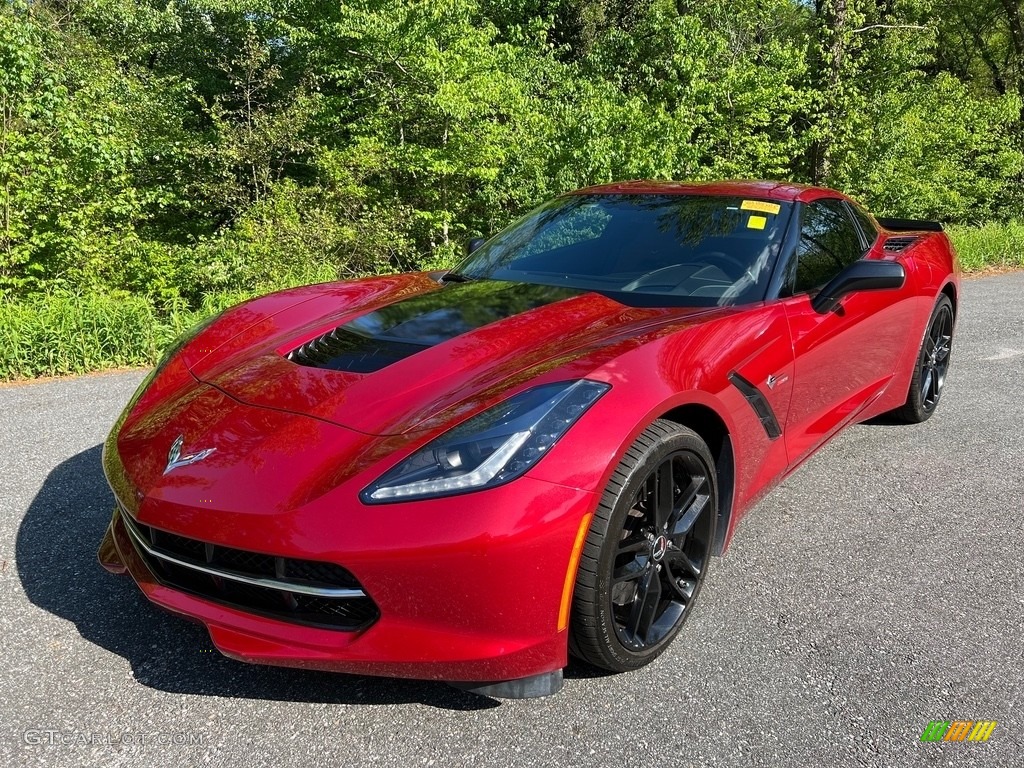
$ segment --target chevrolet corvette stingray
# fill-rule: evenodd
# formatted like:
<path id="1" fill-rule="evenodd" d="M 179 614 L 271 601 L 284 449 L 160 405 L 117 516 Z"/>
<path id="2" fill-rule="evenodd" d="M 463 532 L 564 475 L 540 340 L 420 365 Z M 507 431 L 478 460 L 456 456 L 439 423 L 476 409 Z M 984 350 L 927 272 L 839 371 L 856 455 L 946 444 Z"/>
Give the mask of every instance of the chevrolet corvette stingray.
<path id="1" fill-rule="evenodd" d="M 130 574 L 152 603 L 204 624 L 219 651 L 242 661 L 362 674 L 442 680 L 483 694 L 528 697 L 556 692 L 570 654 L 604 670 L 623 672 L 645 665 L 667 649 L 693 611 L 712 557 L 724 554 L 738 522 L 754 503 L 843 427 L 885 414 L 911 424 L 931 417 L 944 388 L 959 297 L 959 275 L 951 245 L 937 222 L 877 218 L 833 190 L 776 182 L 626 182 L 577 190 L 542 205 L 488 240 L 471 241 L 465 261 L 448 272 L 402 274 L 308 286 L 267 295 L 229 309 L 179 340 L 137 390 L 105 442 L 102 466 L 117 503 L 98 556 L 108 571 Z"/>

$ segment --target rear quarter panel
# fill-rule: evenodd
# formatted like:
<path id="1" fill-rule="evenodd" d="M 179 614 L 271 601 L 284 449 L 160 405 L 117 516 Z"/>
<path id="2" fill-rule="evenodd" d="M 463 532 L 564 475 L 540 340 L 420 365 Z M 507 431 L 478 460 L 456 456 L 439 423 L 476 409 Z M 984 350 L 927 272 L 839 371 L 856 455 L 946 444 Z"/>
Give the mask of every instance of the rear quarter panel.
<path id="1" fill-rule="evenodd" d="M 861 421 L 883 414 L 902 405 L 905 401 L 921 344 L 932 312 L 940 292 L 945 291 L 951 293 L 955 312 L 959 302 L 961 275 L 954 248 L 945 232 L 923 232 L 918 240 L 894 256 L 907 268 L 907 278 L 918 300 L 917 310 L 906 332 L 906 346 L 899 368 L 883 396 L 870 406 L 860 417 Z M 879 245 L 890 235 L 906 235 L 902 233 L 884 233 Z"/>

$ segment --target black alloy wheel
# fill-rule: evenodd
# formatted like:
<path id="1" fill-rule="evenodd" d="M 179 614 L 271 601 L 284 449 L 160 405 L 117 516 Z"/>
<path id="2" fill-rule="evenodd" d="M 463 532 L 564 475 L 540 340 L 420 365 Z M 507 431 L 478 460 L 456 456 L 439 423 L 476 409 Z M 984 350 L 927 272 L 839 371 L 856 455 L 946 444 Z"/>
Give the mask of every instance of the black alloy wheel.
<path id="1" fill-rule="evenodd" d="M 660 420 L 643 432 L 617 467 L 597 509 L 582 553 L 574 598 L 570 643 L 571 653 L 598 667 L 614 671 L 625 671 L 646 665 L 665 650 L 690 614 L 707 572 L 718 510 L 714 464 L 706 445 L 695 432 L 672 422 Z"/>
<path id="2" fill-rule="evenodd" d="M 931 417 L 938 405 L 949 369 L 954 323 L 952 303 L 944 293 L 939 298 L 933 310 L 917 359 L 906 402 L 894 415 L 909 423 L 920 423 Z"/>

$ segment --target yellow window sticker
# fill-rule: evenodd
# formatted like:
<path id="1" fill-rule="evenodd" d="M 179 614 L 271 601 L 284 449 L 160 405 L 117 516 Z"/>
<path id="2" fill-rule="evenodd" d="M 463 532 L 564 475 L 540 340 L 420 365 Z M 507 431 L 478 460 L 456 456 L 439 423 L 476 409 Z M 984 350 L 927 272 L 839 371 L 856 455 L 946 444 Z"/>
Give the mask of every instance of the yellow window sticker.
<path id="1" fill-rule="evenodd" d="M 766 216 L 752 215 L 748 219 L 747 224 L 747 228 L 761 230 L 765 229 L 767 220 Z"/>
<path id="2" fill-rule="evenodd" d="M 775 215 L 780 212 L 781 208 L 780 204 L 755 200 L 744 200 L 741 204 L 741 210 L 756 211 Z M 762 226 L 755 228 L 764 228 Z"/>

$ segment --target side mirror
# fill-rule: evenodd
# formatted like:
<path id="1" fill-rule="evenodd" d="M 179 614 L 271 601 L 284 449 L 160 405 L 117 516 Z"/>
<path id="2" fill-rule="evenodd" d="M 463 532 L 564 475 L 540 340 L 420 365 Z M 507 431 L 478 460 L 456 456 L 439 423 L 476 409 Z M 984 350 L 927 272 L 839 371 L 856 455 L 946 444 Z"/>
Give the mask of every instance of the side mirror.
<path id="1" fill-rule="evenodd" d="M 812 306 L 815 311 L 823 314 L 834 309 L 843 297 L 851 293 L 863 291 L 897 289 L 903 286 L 905 281 L 905 271 L 903 265 L 895 261 L 863 259 L 852 263 L 826 284 L 812 300 Z"/>
<path id="2" fill-rule="evenodd" d="M 466 245 L 466 253 L 467 255 L 471 254 L 475 251 L 486 242 L 487 238 L 481 238 L 474 238 L 468 241 Z"/>

